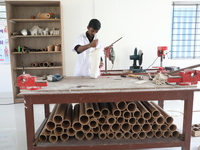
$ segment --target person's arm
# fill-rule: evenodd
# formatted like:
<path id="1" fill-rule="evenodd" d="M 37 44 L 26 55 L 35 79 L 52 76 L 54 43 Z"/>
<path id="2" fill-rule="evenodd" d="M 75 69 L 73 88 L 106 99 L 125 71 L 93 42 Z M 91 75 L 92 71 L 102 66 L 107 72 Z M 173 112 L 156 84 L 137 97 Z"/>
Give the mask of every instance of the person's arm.
<path id="1" fill-rule="evenodd" d="M 84 45 L 80 46 L 82 45 L 78 46 L 77 51 L 79 53 L 81 53 L 86 50 L 92 47 L 96 47 L 98 43 L 98 39 L 94 40 L 90 43 L 86 45 Z"/>

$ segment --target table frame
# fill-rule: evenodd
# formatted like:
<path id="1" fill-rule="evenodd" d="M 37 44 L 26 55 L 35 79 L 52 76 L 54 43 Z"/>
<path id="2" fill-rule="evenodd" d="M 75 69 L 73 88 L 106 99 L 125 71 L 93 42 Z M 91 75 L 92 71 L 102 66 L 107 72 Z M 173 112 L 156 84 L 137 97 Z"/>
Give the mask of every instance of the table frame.
<path id="1" fill-rule="evenodd" d="M 173 147 L 182 147 L 182 150 L 190 150 L 191 133 L 192 115 L 193 103 L 193 99 L 194 91 L 197 91 L 199 89 L 190 89 L 192 90 L 178 88 L 180 89 L 168 90 L 161 90 L 157 89 L 153 90 L 152 89 L 141 91 L 142 90 L 136 91 L 98 92 L 98 91 L 91 93 L 60 93 L 56 94 L 52 93 L 44 94 L 32 94 L 30 93 L 24 94 L 25 102 L 25 112 L 26 126 L 27 144 L 28 150 L 62 150 L 66 149 L 71 150 L 78 150 L 83 149 L 92 150 L 96 149 L 97 150 L 107 150 L 138 149 L 152 148 Z M 73 146 L 73 141 L 71 142 L 72 144 L 62 143 L 53 143 L 41 144 L 41 145 L 37 143 L 37 138 L 42 129 L 45 124 L 50 113 L 49 104 L 64 103 L 76 103 L 107 102 L 132 101 L 147 101 L 150 100 L 158 100 L 158 102 L 162 104 L 162 101 L 169 100 L 184 100 L 184 110 L 183 123 L 182 138 L 175 139 L 175 138 L 164 139 L 164 138 L 159 139 L 129 140 L 109 140 L 94 141 L 90 140 L 89 143 L 85 141 L 82 142 L 77 140 Z M 36 133 L 34 128 L 34 113 L 33 106 L 36 104 L 44 104 L 44 110 L 45 118 L 43 122 Z"/>

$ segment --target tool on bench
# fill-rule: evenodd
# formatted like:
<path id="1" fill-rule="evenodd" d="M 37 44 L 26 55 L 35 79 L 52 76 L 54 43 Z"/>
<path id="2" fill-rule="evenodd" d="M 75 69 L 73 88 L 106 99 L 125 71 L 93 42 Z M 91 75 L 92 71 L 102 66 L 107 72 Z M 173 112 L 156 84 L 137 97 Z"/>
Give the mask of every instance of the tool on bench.
<path id="1" fill-rule="evenodd" d="M 30 74 L 26 74 L 25 72 L 23 60 L 23 56 L 22 55 L 24 54 L 21 54 L 22 64 L 22 68 L 23 74 L 19 76 L 18 75 L 17 82 L 17 86 L 22 90 L 36 90 L 41 89 L 42 86 L 48 86 L 48 82 L 45 80 L 38 80 L 38 82 L 36 76 L 31 76 Z"/>
<path id="2" fill-rule="evenodd" d="M 104 49 L 105 57 L 105 70 L 107 73 L 107 57 L 112 63 L 113 64 L 114 64 L 115 56 L 115 52 L 113 48 L 113 45 L 117 42 L 122 39 L 122 37 L 120 38 L 114 42 L 110 45 L 108 46 Z"/>
<path id="3" fill-rule="evenodd" d="M 200 81 L 200 70 L 185 69 L 184 71 L 180 71 L 179 74 L 179 76 L 169 76 L 167 80 L 168 83 L 176 83 L 178 85 L 193 85 L 198 84 L 198 81 Z"/>
<path id="4" fill-rule="evenodd" d="M 129 77 L 133 77 L 139 79 L 139 80 L 143 80 L 143 76 L 141 75 L 128 74 Z"/>
<path id="5" fill-rule="evenodd" d="M 165 59 L 165 54 L 166 56 L 167 52 L 166 50 L 168 50 L 168 47 L 166 46 L 158 46 L 157 49 L 157 56 L 160 57 L 160 67 L 162 67 L 163 59 Z"/>
<path id="6" fill-rule="evenodd" d="M 143 70 L 141 65 L 142 63 L 143 58 L 143 54 L 142 50 L 139 50 L 139 53 L 136 47 L 134 50 L 134 55 L 130 55 L 130 60 L 133 60 L 133 66 L 130 66 L 130 69 L 133 73 L 138 72 L 145 72 L 147 71 Z M 138 60 L 138 64 L 137 66 L 137 62 Z"/>

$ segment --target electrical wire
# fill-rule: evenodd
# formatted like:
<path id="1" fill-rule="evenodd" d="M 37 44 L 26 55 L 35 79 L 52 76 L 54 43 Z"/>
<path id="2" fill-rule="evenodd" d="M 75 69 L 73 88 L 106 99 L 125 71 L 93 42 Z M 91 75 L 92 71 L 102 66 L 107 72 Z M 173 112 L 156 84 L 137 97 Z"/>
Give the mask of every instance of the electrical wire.
<path id="1" fill-rule="evenodd" d="M 147 69 L 149 69 L 155 62 L 158 58 L 158 56 L 154 61 Z"/>
<path id="2" fill-rule="evenodd" d="M 12 105 L 21 104 L 25 104 L 23 103 L 7 103 L 5 104 L 0 104 L 1 105 Z"/>

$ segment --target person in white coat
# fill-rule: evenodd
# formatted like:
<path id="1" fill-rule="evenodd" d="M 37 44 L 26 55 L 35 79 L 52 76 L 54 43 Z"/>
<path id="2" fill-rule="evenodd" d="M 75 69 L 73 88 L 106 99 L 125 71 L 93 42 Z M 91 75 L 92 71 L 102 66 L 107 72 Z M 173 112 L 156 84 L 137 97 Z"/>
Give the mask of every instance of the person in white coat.
<path id="1" fill-rule="evenodd" d="M 90 76 L 90 70 L 91 62 L 90 60 L 89 53 L 96 48 L 98 49 L 103 47 L 102 46 L 101 43 L 99 39 L 97 39 L 97 37 L 96 32 L 97 34 L 101 27 L 101 25 L 100 21 L 96 19 L 91 19 L 87 27 L 87 32 L 79 35 L 76 39 L 75 42 L 73 50 L 75 52 L 78 54 L 78 57 L 74 73 L 74 76 Z M 98 61 L 102 61 L 100 63 L 100 68 L 103 64 L 103 62 L 102 58 Z"/>

